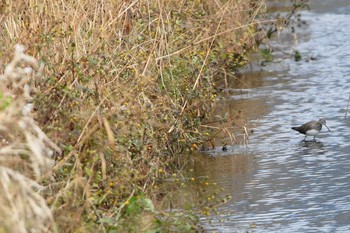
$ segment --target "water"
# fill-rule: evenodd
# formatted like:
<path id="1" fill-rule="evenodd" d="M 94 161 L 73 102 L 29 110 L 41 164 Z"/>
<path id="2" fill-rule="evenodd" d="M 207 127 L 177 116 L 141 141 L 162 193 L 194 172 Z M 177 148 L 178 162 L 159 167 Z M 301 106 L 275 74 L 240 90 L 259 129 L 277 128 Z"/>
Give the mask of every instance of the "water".
<path id="1" fill-rule="evenodd" d="M 206 175 L 225 188 L 225 192 L 233 196 L 230 202 L 219 208 L 219 214 L 210 217 L 210 224 L 205 217 L 203 221 L 208 231 L 225 232 L 350 232 L 350 112 L 347 119 L 344 118 L 350 91 L 350 3 L 346 1 L 332 1 L 333 4 L 317 4 L 323 1 L 312 1 L 311 5 L 315 10 L 311 12 L 304 12 L 301 18 L 308 23 L 298 30 L 297 43 L 287 36 L 282 36 L 274 42 L 277 49 L 276 53 L 282 58 L 285 51 L 295 46 L 302 55 L 302 60 L 298 62 L 288 59 L 280 59 L 280 62 L 269 64 L 259 73 L 248 74 L 242 77 L 241 82 L 234 83 L 235 88 L 242 88 L 241 94 L 232 96 L 235 106 L 247 110 L 247 115 L 255 125 L 255 133 L 251 136 L 248 147 L 242 146 L 229 147 L 227 152 L 215 151 L 215 157 L 201 154 L 202 165 L 198 165 L 195 170 L 198 175 Z M 325 126 L 317 138 L 317 142 L 300 142 L 305 137 L 289 128 L 324 116 L 332 132 L 328 132 Z"/>

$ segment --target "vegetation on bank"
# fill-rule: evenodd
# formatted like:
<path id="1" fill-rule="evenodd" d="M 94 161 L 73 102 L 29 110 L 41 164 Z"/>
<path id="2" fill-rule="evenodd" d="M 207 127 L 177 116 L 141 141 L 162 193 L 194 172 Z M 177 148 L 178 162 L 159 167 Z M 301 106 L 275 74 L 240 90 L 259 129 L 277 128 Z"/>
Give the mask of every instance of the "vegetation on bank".
<path id="1" fill-rule="evenodd" d="M 225 0 L 152 1 L 90 0 L 65 1 L 47 0 L 41 1 L 26 0 L 22 1 L 3 1 L 0 6 L 2 28 L 0 54 L 2 65 L 2 84 L 0 96 L 1 153 L 0 182 L 3 191 L 0 202 L 4 210 L 0 215 L 0 232 L 182 232 L 201 231 L 191 207 L 195 204 L 208 214 L 216 203 L 215 194 L 207 190 L 205 201 L 198 203 L 190 198 L 188 202 L 176 191 L 181 188 L 187 195 L 188 184 L 196 182 L 203 193 L 211 184 L 206 181 L 183 176 L 180 171 L 190 160 L 188 154 L 209 140 L 208 128 L 202 127 L 216 98 L 217 90 L 214 79 L 233 75 L 238 68 L 245 65 L 247 53 L 255 49 L 266 36 L 262 25 L 276 21 L 261 18 L 265 10 L 264 2 L 260 0 L 241 1 Z M 15 44 L 22 44 L 27 50 L 18 45 L 13 58 L 13 49 Z M 183 211 L 168 211 L 181 208 Z"/>

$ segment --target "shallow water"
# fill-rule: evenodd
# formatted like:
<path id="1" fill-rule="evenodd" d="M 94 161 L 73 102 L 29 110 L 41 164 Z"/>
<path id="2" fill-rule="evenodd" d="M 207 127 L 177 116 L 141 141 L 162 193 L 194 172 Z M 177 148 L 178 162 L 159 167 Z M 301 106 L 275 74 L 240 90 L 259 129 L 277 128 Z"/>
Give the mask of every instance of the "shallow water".
<path id="1" fill-rule="evenodd" d="M 205 217 L 203 221 L 209 231 L 222 232 L 304 232 L 350 232 L 350 113 L 344 118 L 350 91 L 350 1 L 334 1 L 330 4 L 315 0 L 310 2 L 314 10 L 310 12 L 302 12 L 302 19 L 308 23 L 297 30 L 297 44 L 288 36 L 282 36 L 274 42 L 280 61 L 261 68 L 261 72 L 254 72 L 243 75 L 241 81 L 233 84 L 238 92 L 231 97 L 236 106 L 246 109 L 249 117 L 255 125 L 254 133 L 251 137 L 248 146 L 232 146 L 224 153 L 219 149 L 208 154 L 199 155 L 202 163 L 195 168 L 197 176 L 206 175 L 225 188 L 225 193 L 232 195 L 232 199 L 219 209 L 220 214 L 210 217 L 210 224 Z M 300 142 L 305 137 L 289 128 L 324 116 L 331 133 L 325 127 L 317 137 L 317 142 Z M 302 55 L 302 60 L 296 63 L 291 59 L 283 59 L 290 48 L 296 48 Z"/>

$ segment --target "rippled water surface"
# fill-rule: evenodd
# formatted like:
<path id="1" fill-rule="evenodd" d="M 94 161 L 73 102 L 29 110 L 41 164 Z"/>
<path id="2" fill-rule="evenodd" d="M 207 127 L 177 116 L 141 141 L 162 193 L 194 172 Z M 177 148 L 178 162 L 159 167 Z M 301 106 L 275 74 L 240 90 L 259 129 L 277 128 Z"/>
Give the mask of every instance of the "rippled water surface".
<path id="1" fill-rule="evenodd" d="M 283 49 L 295 46 L 302 55 L 302 61 L 296 62 L 287 59 L 263 67 L 262 75 L 247 75 L 241 78 L 245 85 L 235 84 L 245 90 L 240 94 L 232 97 L 239 107 L 246 108 L 256 126 L 250 140 L 248 147 L 229 147 L 227 152 L 215 156 L 201 155 L 202 165 L 195 168 L 198 175 L 206 175 L 223 186 L 228 194 L 232 195 L 230 202 L 219 208 L 220 214 L 211 217 L 211 223 L 206 224 L 208 230 L 222 232 L 350 232 L 350 117 L 344 118 L 350 91 L 350 2 L 341 1 L 338 7 L 334 4 L 330 7 L 302 13 L 302 19 L 308 23 L 298 30 L 298 42 L 296 46 L 292 40 L 281 38 L 275 43 Z M 301 142 L 303 136 L 289 128 L 321 117 L 327 118 L 327 125 L 333 132 L 323 129 L 317 137 L 317 142 Z M 259 116 L 255 111 L 260 108 L 266 111 Z M 315 5 L 321 1 L 313 1 Z"/>

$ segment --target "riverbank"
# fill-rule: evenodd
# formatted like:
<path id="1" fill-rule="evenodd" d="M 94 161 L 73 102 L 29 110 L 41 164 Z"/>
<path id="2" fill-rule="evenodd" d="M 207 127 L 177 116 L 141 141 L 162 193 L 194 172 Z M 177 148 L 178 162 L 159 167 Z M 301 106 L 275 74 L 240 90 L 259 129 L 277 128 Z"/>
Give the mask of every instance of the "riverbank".
<path id="1" fill-rule="evenodd" d="M 14 44 L 21 43 L 27 48 L 27 53 L 39 59 L 39 64 L 45 64 L 41 74 L 29 83 L 34 87 L 34 118 L 48 136 L 59 148 L 54 155 L 55 164 L 49 172 L 33 178 L 32 171 L 10 167 L 26 174 L 45 187 L 41 192 L 53 214 L 53 222 L 47 223 L 49 231 L 66 232 L 179 232 L 200 231 L 192 207 L 180 202 L 172 202 L 175 191 L 186 186 L 186 182 L 196 182 L 204 188 L 213 185 L 204 180 L 198 181 L 190 177 L 183 177 L 181 172 L 186 163 L 191 162 L 190 153 L 211 140 L 209 128 L 201 127 L 206 120 L 219 91 L 213 77 L 226 77 L 247 63 L 247 54 L 256 48 L 267 35 L 259 25 L 275 21 L 262 19 L 265 9 L 262 1 L 228 1 L 222 4 L 215 1 L 156 1 L 152 2 L 110 1 L 47 1 L 42 4 L 30 0 L 20 3 L 13 2 L 0 6 L 2 16 L 2 45 L 0 52 L 4 65 L 10 61 Z M 30 218 L 23 222 L 26 230 L 35 227 Z M 168 209 L 184 209 L 178 212 L 169 212 Z M 16 226 L 9 221 L 9 231 Z M 20 159 L 30 160 L 30 154 Z"/>
<path id="2" fill-rule="evenodd" d="M 210 176 L 208 182 L 217 182 L 232 198 L 218 209 L 219 214 L 202 219 L 204 224 L 210 221 L 206 226 L 207 232 L 311 232 L 315 231 L 334 232 L 349 232 L 349 194 L 343 190 L 349 185 L 349 146 L 348 142 L 349 132 L 349 121 L 347 105 L 349 96 L 349 67 L 345 61 L 349 51 L 344 43 L 350 35 L 349 24 L 350 3 L 343 1 L 335 1 L 328 5 L 318 0 L 309 1 L 312 10 L 300 12 L 301 25 L 295 28 L 295 37 L 282 33 L 271 41 L 274 51 L 274 62 L 268 63 L 257 72 L 248 72 L 228 85 L 233 90 L 228 101 L 231 109 L 245 109 L 248 117 L 254 125 L 254 133 L 250 138 L 248 146 L 228 146 L 225 152 L 218 150 L 208 152 L 212 156 L 201 155 L 199 164 L 194 166 L 196 177 Z M 302 142 L 303 136 L 292 131 L 291 127 L 322 117 L 327 119 L 327 126 L 331 125 L 331 133 L 325 127 L 316 138 L 316 142 Z M 300 51 L 301 59 L 294 59 L 294 50 Z"/>

